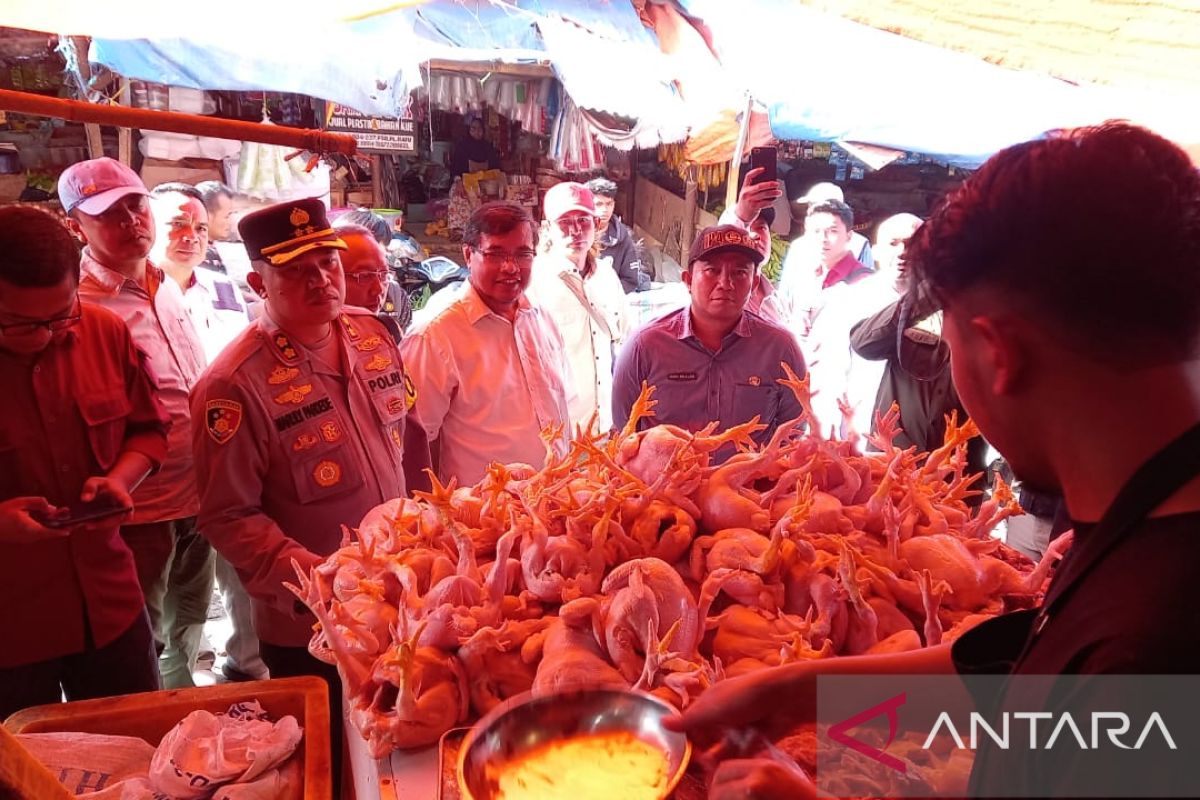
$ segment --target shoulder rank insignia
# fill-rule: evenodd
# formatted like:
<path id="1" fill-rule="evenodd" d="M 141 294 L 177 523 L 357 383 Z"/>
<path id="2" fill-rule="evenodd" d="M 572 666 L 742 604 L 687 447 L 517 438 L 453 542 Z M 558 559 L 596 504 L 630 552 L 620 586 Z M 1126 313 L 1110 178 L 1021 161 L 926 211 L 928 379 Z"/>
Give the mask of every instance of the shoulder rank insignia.
<path id="1" fill-rule="evenodd" d="M 394 414 L 401 414 L 405 409 L 405 400 L 398 396 L 396 396 L 389 399 L 386 406 L 389 413 Z"/>
<path id="2" fill-rule="evenodd" d="M 286 334 L 281 331 L 274 335 L 272 342 L 278 353 L 286 362 L 295 362 L 299 360 L 299 354 L 292 344 Z"/>
<path id="3" fill-rule="evenodd" d="M 280 385 L 288 382 L 295 378 L 299 375 L 299 370 L 293 367 L 277 366 L 270 374 L 268 378 L 268 383 L 272 385 Z"/>
<path id="4" fill-rule="evenodd" d="M 348 336 L 353 341 L 360 339 L 360 334 L 348 315 L 343 314 L 341 318 L 344 327 Z"/>
<path id="5" fill-rule="evenodd" d="M 220 399 L 207 401 L 205 411 L 205 420 L 207 431 L 214 441 L 223 445 L 233 437 L 239 429 L 243 417 L 241 404 L 235 401 Z"/>
<path id="6" fill-rule="evenodd" d="M 302 403 L 307 395 L 311 393 L 313 388 L 312 384 L 305 384 L 301 385 L 292 385 L 287 390 L 280 394 L 275 396 L 274 402 L 281 405 L 291 404 L 296 405 Z"/>
<path id="7" fill-rule="evenodd" d="M 382 343 L 382 337 L 374 335 L 360 341 L 354 343 L 354 347 L 361 352 L 372 352 L 380 347 Z"/>
<path id="8" fill-rule="evenodd" d="M 403 449 L 403 443 L 401 434 L 399 428 L 395 426 L 393 426 L 390 431 L 391 437 L 397 447 Z"/>
<path id="9" fill-rule="evenodd" d="M 313 474 L 314 481 L 320 486 L 324 488 L 332 487 L 340 482 L 342 477 L 342 468 L 337 462 L 330 460 L 323 460 L 318 463 L 314 469 Z"/>
<path id="10" fill-rule="evenodd" d="M 314 435 L 310 433 L 301 433 L 296 439 L 293 444 L 293 450 L 299 452 L 307 450 L 315 446 L 319 443 L 319 439 Z"/>
<path id="11" fill-rule="evenodd" d="M 365 370 L 373 372 L 380 372 L 389 368 L 392 364 L 393 360 L 379 353 L 370 359 L 365 366 Z"/>

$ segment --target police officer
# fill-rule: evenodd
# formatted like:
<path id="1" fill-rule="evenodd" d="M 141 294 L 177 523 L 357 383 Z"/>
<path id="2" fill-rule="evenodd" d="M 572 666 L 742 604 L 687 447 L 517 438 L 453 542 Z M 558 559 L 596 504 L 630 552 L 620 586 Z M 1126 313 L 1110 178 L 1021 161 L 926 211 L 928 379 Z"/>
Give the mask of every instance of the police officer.
<path id="1" fill-rule="evenodd" d="M 339 253 L 347 248 L 328 222 L 323 204 L 314 198 L 269 207 L 245 216 L 238 227 L 254 268 L 247 281 L 264 302 L 264 314 L 233 341 L 205 373 L 193 393 L 194 443 L 201 498 L 200 530 L 237 570 L 253 600 L 255 626 L 262 643 L 261 652 L 273 678 L 317 674 L 330 682 L 334 722 L 340 720 L 340 686 L 335 668 L 318 661 L 306 651 L 314 619 L 282 583 L 295 580 L 292 559 L 306 569 L 320 562 L 340 546 L 342 525 L 356 525 L 374 505 L 406 494 L 405 466 L 415 475 L 428 464 L 428 446 L 404 453 L 406 421 L 416 397 L 393 339 L 374 316 L 361 309 L 343 308 L 345 282 Z"/>

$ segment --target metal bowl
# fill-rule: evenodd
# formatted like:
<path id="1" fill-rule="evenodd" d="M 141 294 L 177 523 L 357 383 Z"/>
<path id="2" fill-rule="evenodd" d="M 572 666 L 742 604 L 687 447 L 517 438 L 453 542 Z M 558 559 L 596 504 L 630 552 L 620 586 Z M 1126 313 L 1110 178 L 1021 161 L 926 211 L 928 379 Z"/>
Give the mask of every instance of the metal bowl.
<path id="1" fill-rule="evenodd" d="M 663 727 L 662 720 L 676 712 L 668 703 L 646 693 L 608 689 L 597 689 L 534 697 L 529 692 L 510 699 L 482 718 L 467 735 L 460 750 L 458 762 L 458 784 L 466 800 L 492 800 L 496 787 L 489 782 L 489 774 L 543 744 L 583 735 L 624 731 L 662 750 L 668 761 L 668 781 L 661 798 L 667 798 L 683 776 L 691 756 L 691 746 L 684 734 L 670 731 Z M 564 796 L 570 798 L 570 787 L 564 787 Z"/>

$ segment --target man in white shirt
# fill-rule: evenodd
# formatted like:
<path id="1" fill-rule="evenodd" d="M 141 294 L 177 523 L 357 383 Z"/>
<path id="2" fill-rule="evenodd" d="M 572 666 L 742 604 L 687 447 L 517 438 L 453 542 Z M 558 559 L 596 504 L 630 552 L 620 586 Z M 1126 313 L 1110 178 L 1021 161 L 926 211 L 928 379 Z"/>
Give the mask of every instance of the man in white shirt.
<path id="1" fill-rule="evenodd" d="M 526 463 L 539 468 L 544 462 L 548 447 L 561 456 L 566 450 L 570 425 L 568 406 L 573 384 L 561 334 L 545 312 L 529 303 L 525 296 L 536 254 L 537 227 L 526 209 L 511 203 L 489 203 L 473 212 L 463 233 L 463 253 L 470 272 L 469 285 L 445 310 L 414 328 L 401 344 L 401 352 L 413 381 L 416 401 L 411 417 L 426 431 L 440 481 L 456 478 L 460 486 L 479 482 L 491 463 Z M 544 442 L 540 433 L 549 428 L 555 432 Z"/>
<path id="2" fill-rule="evenodd" d="M 183 183 L 165 183 L 151 191 L 151 206 L 157 231 L 151 257 L 181 289 L 188 314 L 199 336 L 207 362 L 212 363 L 222 351 L 251 321 L 240 292 L 231 280 L 211 269 L 197 269 L 205 258 L 209 243 L 209 218 L 202 192 Z M 235 571 L 223 557 L 214 558 L 215 574 L 233 630 L 225 646 L 227 657 L 221 668 L 230 680 L 264 679 L 270 677 L 261 657 L 253 623 L 251 601 Z"/>
<path id="3" fill-rule="evenodd" d="M 158 234 L 150 257 L 181 287 L 188 313 L 199 336 L 208 362 L 213 362 L 227 344 L 250 323 L 248 311 L 238 289 L 231 280 L 213 270 L 197 269 L 205 257 L 209 242 L 208 214 L 200 193 L 193 187 L 180 183 L 166 183 L 155 187 L 151 193 L 151 204 Z"/>
<path id="4" fill-rule="evenodd" d="M 851 398 L 849 380 L 851 350 L 849 343 L 849 328 L 863 316 L 861 281 L 872 273 L 854 256 L 850 246 L 854 215 L 849 206 L 835 199 L 810 206 L 806 220 L 806 234 L 791 245 L 787 255 L 778 290 L 782 306 L 788 311 L 790 327 L 800 344 L 812 378 L 813 408 L 823 434 L 829 435 L 831 427 L 838 436 L 848 436 L 839 402 L 845 397 L 852 407 L 858 401 L 869 402 L 874 397 Z"/>
<path id="5" fill-rule="evenodd" d="M 624 289 L 608 258 L 597 258 L 594 250 L 597 218 L 592 191 L 579 183 L 564 182 L 551 188 L 544 197 L 544 217 L 548 224 L 547 247 L 535 260 L 527 296 L 532 304 L 543 308 L 561 332 L 574 381 L 576 397 L 568 410 L 575 425 L 588 425 L 595 414 L 600 433 L 612 428 L 612 382 L 614 350 L 626 338 L 628 318 Z"/>

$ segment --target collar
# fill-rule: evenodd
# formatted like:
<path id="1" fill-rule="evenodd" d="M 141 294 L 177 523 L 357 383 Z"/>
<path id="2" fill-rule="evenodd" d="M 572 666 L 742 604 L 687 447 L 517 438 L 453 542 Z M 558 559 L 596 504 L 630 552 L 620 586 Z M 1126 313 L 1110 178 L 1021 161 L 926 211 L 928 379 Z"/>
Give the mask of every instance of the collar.
<path id="1" fill-rule="evenodd" d="M 690 338 L 696 338 L 692 324 L 691 311 L 690 305 L 680 311 L 680 323 L 677 327 L 675 338 L 681 341 Z M 731 335 L 735 335 L 741 338 L 749 338 L 751 334 L 749 318 L 747 313 L 744 309 L 739 319 L 733 328 L 723 339 L 727 339 Z"/>
<path id="2" fill-rule="evenodd" d="M 855 273 L 866 268 L 851 252 L 847 251 L 841 259 L 826 273 L 822 283 L 822 288 L 828 288 L 840 282 L 849 282 Z"/>
<path id="3" fill-rule="evenodd" d="M 141 289 L 144 293 L 145 289 L 136 281 L 102 264 L 91 255 L 90 248 L 84 247 L 81 258 L 81 276 L 89 277 L 102 289 L 111 295 L 116 295 L 127 285 Z M 147 271 L 153 270 L 155 278 L 161 283 L 166 279 L 164 272 L 147 259 L 146 266 Z"/>
<path id="4" fill-rule="evenodd" d="M 469 323 L 474 326 L 483 318 L 491 316 L 508 321 L 507 319 L 493 312 L 479 295 L 474 286 L 468 281 L 463 295 L 459 300 L 463 305 Z M 523 293 L 518 302 L 518 318 L 527 313 L 532 313 L 533 309 Z"/>

